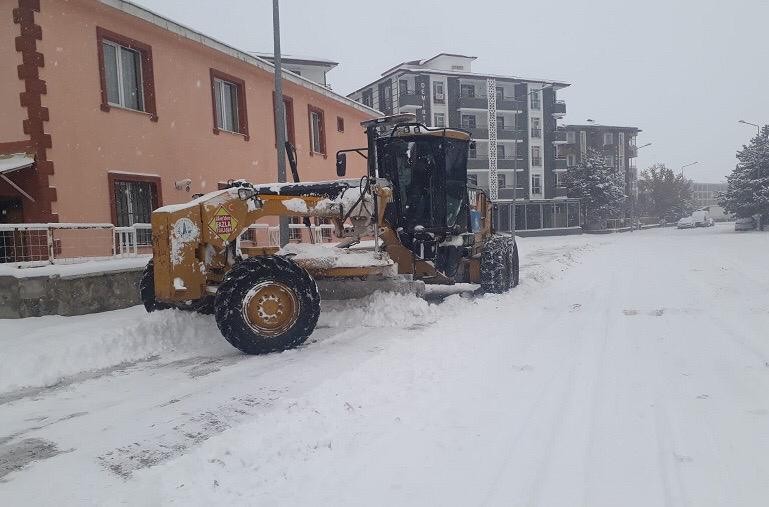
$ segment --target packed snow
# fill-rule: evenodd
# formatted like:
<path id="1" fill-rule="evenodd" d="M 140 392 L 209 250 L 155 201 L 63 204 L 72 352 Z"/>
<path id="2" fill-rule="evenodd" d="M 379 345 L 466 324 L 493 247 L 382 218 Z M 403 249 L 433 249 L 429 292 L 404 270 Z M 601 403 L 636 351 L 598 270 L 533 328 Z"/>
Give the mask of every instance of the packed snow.
<path id="1" fill-rule="evenodd" d="M 374 250 L 350 249 L 337 248 L 328 244 L 290 243 L 278 251 L 278 255 L 286 255 L 291 257 L 294 261 L 303 266 L 310 266 L 316 269 L 361 267 L 376 266 L 380 267 L 393 265 L 393 262 L 385 252 L 376 253 Z"/>
<path id="2" fill-rule="evenodd" d="M 211 318 L 172 310 L 145 314 L 138 308 L 81 317 L 50 317 L 0 322 L 0 419 L 0 502 L 4 505 L 158 505 L 411 505 L 764 506 L 769 495 L 769 403 L 769 359 L 766 255 L 769 233 L 735 233 L 729 224 L 694 230 L 659 229 L 612 235 L 520 239 L 523 284 L 508 294 L 473 297 L 455 294 L 436 304 L 404 295 L 376 294 L 362 300 L 325 304 L 316 332 L 300 349 L 257 357 L 244 356 L 224 342 Z"/>

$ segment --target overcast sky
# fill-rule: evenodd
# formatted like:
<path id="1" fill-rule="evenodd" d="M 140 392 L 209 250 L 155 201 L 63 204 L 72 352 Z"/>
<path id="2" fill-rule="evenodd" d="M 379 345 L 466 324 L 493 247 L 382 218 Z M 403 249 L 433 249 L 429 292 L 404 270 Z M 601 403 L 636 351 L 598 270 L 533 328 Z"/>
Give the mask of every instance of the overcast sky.
<path id="1" fill-rule="evenodd" d="M 660 161 L 677 170 L 685 163 L 700 162 L 686 170 L 686 175 L 698 181 L 722 181 L 735 165 L 735 152 L 756 130 L 736 122 L 741 119 L 754 123 L 769 122 L 769 46 L 765 31 L 769 13 L 769 0 L 648 0 L 633 2 L 613 0 L 549 0 L 540 2 L 519 0 L 374 2 L 357 0 L 281 0 L 282 47 L 284 53 L 327 58 L 341 63 L 328 77 L 335 91 L 346 94 L 376 79 L 382 71 L 405 60 L 427 58 L 443 51 L 477 56 L 473 71 L 562 80 L 573 84 L 558 94 L 567 101 L 567 123 L 584 123 L 588 117 L 604 124 L 632 125 L 643 129 L 637 144 L 654 143 L 639 152 L 638 169 Z M 240 49 L 272 52 L 272 2 L 268 0 L 133 0 L 143 6 Z"/>

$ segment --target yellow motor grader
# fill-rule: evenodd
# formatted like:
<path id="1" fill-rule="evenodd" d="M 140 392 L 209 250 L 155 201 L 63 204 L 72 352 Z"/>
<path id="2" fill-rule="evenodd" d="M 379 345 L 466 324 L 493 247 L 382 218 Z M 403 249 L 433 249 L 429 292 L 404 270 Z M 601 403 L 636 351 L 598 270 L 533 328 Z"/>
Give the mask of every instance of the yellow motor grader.
<path id="1" fill-rule="evenodd" d="M 471 137 L 466 131 L 446 128 L 430 128 L 416 122 L 413 114 L 377 118 L 362 123 L 367 135 L 367 147 L 339 151 L 336 156 L 337 181 L 298 183 L 295 153 L 287 149 L 295 183 L 255 185 L 242 180 L 231 182 L 228 188 L 199 196 L 188 203 L 161 207 L 152 213 L 153 256 L 140 283 L 141 300 L 148 311 L 173 307 L 214 314 L 218 326 L 226 340 L 245 353 L 254 354 L 287 349 L 302 344 L 313 331 L 320 313 L 320 298 L 316 279 L 365 280 L 385 279 L 420 280 L 428 284 L 476 283 L 485 292 L 502 293 L 517 285 L 519 271 L 517 246 L 514 237 L 493 232 L 492 205 L 483 191 L 467 184 L 467 160 Z M 340 243 L 332 248 L 319 245 L 264 246 L 236 241 L 253 224 L 264 217 L 281 217 L 320 218 L 333 222 Z M 367 159 L 367 175 L 359 179 L 345 179 L 347 155 L 355 153 Z M 367 250 L 355 245 L 366 239 L 374 246 Z"/>

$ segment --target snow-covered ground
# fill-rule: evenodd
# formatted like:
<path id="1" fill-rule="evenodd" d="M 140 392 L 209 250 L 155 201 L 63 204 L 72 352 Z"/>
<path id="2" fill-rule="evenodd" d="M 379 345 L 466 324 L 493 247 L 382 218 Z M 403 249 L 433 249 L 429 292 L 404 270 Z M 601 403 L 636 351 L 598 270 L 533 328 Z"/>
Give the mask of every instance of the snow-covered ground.
<path id="1" fill-rule="evenodd" d="M 452 296 L 437 304 L 406 296 L 376 294 L 362 301 L 327 304 L 315 333 L 301 349 L 258 357 L 243 356 L 222 340 L 211 317 L 168 311 L 147 315 L 135 308 L 97 315 L 0 321 L 0 505 L 212 505 L 320 505 L 763 506 L 769 497 L 769 278 L 767 233 L 734 233 L 730 223 L 707 229 L 658 229 L 619 235 L 520 239 L 523 284 L 509 294 L 476 298 Z"/>

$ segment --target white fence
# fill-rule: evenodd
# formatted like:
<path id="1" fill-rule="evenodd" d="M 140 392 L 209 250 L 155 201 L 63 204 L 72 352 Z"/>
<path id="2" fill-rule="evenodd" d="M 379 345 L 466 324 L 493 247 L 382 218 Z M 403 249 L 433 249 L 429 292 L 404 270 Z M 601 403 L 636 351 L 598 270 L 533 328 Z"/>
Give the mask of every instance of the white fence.
<path id="1" fill-rule="evenodd" d="M 24 265 L 59 264 L 74 263 L 90 260 L 100 260 L 135 256 L 141 254 L 151 253 L 151 224 L 135 224 L 129 227 L 117 227 L 111 224 L 89 223 L 49 223 L 47 224 L 0 224 L 0 263 Z M 329 224 L 307 226 L 303 224 L 289 224 L 289 240 L 295 242 L 329 243 L 334 241 L 334 226 Z M 252 224 L 238 239 L 238 243 L 245 241 L 262 245 L 275 246 L 280 242 L 279 227 L 266 224 Z"/>

